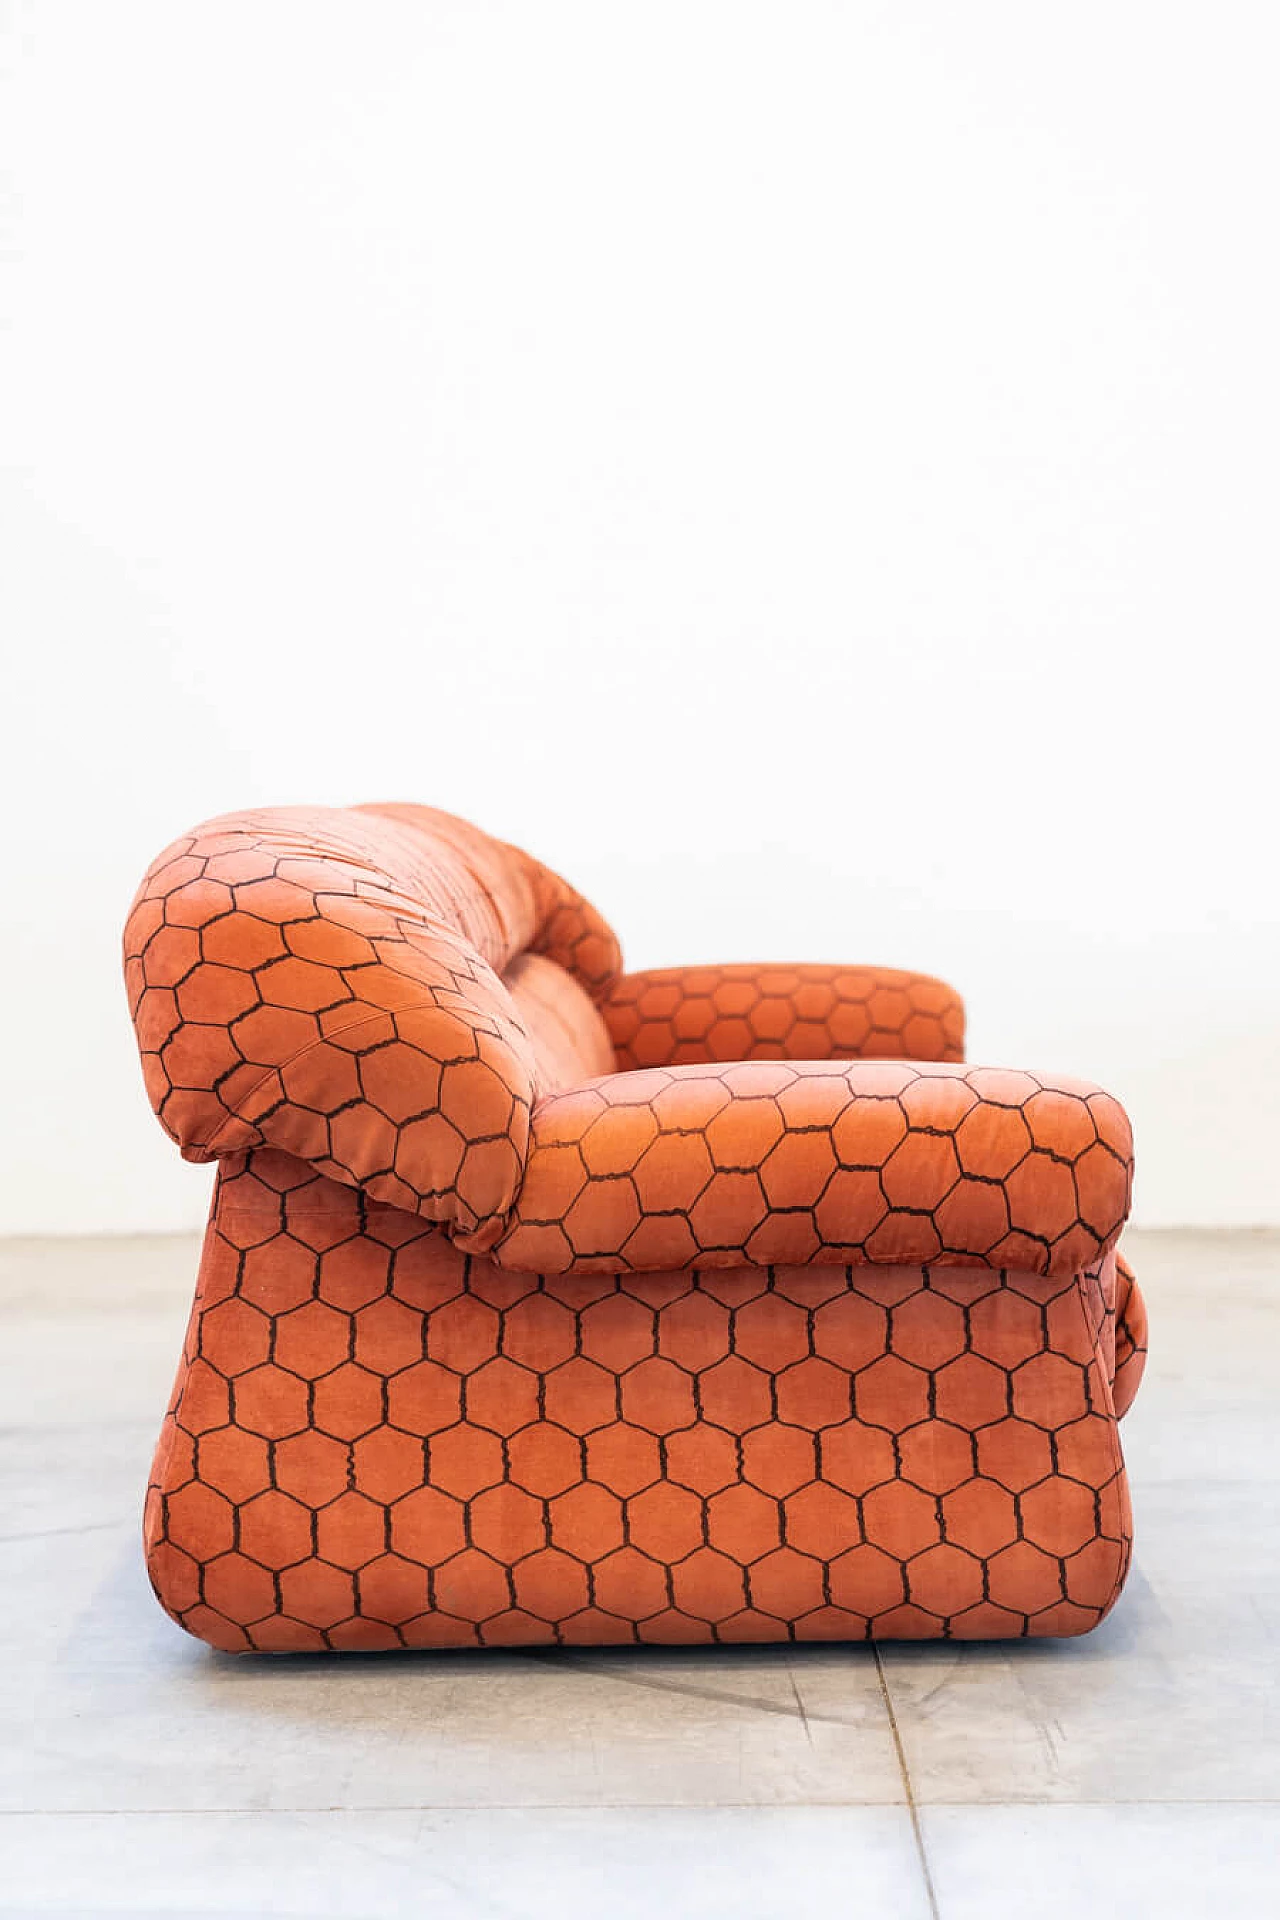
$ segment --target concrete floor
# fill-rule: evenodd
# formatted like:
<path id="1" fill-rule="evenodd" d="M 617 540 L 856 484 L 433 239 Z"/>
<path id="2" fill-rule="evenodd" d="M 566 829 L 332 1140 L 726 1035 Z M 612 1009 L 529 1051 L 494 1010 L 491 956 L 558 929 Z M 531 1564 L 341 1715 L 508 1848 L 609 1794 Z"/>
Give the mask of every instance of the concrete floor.
<path id="1" fill-rule="evenodd" d="M 1280 1917 L 1280 1234 L 1129 1235 L 1152 1315 L 1153 1361 L 1125 1433 L 1138 1526 L 1137 1564 L 1115 1614 L 1090 1638 L 1058 1643 L 564 1653 L 238 1659 L 212 1654 L 168 1623 L 146 1588 L 138 1537 L 140 1493 L 187 1311 L 197 1249 L 188 1239 L 0 1242 L 0 1593 L 0 1914 L 416 1916 L 775 1920 L 830 1911 L 852 1920 L 1107 1915 Z"/>

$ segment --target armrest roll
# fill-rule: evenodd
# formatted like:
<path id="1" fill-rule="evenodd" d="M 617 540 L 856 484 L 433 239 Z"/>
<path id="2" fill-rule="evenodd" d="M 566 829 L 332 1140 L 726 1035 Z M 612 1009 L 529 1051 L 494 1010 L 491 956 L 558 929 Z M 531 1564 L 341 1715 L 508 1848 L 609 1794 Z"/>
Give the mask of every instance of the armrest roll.
<path id="1" fill-rule="evenodd" d="M 1128 1211 L 1132 1162 L 1129 1123 L 1115 1099 L 1089 1083 L 976 1067 L 860 1061 L 783 1063 L 757 1060 L 717 1067 L 688 1065 L 609 1076 L 539 1103 L 534 1110 L 525 1180 L 493 1256 L 506 1267 L 545 1272 L 655 1271 L 748 1264 L 935 1264 L 1013 1268 L 1034 1274 L 1067 1275 L 1080 1271 L 1113 1245 Z"/>
<path id="2" fill-rule="evenodd" d="M 946 982 L 915 972 L 866 966 L 737 964 L 666 968 L 623 975 L 613 983 L 603 1009 L 621 1070 L 680 1064 L 758 1059 L 819 1060 L 855 1058 L 900 1058 L 943 1061 L 963 1060 L 964 1010 L 960 996 Z"/>

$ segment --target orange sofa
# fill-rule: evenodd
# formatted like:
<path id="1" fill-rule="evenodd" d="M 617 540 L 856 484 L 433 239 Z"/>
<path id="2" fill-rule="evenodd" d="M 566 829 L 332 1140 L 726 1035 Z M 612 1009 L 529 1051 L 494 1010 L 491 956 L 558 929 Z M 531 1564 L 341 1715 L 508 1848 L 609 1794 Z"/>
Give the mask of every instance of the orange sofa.
<path id="1" fill-rule="evenodd" d="M 126 924 L 125 973 L 150 1100 L 186 1158 L 218 1164 L 193 1313 L 148 1492 L 144 1543 L 155 1592 L 176 1621 L 219 1648 L 238 1650 L 1075 1634 L 1096 1625 L 1117 1597 L 1129 1563 L 1132 1520 L 1117 1427 L 1144 1366 L 1145 1310 L 1117 1244 L 1131 1194 L 1131 1130 L 1117 1101 L 1088 1083 L 963 1065 L 963 1006 L 941 981 L 889 969 L 806 965 L 699 966 L 625 975 L 614 933 L 578 892 L 530 856 L 447 814 L 412 806 L 252 811 L 215 820 L 172 844 L 148 870 Z"/>

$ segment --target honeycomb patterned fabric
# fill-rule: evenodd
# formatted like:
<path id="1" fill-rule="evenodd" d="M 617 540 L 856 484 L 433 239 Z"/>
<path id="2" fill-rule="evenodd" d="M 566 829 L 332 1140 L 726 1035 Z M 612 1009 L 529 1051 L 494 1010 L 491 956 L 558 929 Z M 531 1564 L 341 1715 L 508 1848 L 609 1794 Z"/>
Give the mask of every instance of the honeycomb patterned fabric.
<path id="1" fill-rule="evenodd" d="M 682 1066 L 614 1075 L 542 1101 L 535 1111 L 523 1184 L 495 1253 L 501 1265 L 555 1271 L 638 1270 L 784 1262 L 988 1264 L 1056 1275 L 1079 1270 L 1113 1246 L 1128 1210 L 1132 1149 L 1126 1116 L 1112 1097 L 1084 1083 L 950 1064 L 921 1066 L 899 1062 L 752 1062 L 712 1067 Z"/>
<path id="2" fill-rule="evenodd" d="M 964 1012 L 960 997 L 946 984 L 928 976 L 880 967 L 766 966 L 740 965 L 649 970 L 617 980 L 604 1010 L 620 1070 L 682 1063 L 757 1059 L 822 1060 L 883 1057 L 957 1062 L 963 1058 Z"/>
<path id="3" fill-rule="evenodd" d="M 443 813 L 403 806 L 337 810 L 281 809 L 224 817 L 174 843 L 148 871 L 125 929 L 126 974 L 151 1102 L 187 1157 L 219 1162 L 195 1304 L 146 1502 L 147 1564 L 160 1601 L 186 1628 L 225 1650 L 1070 1634 L 1096 1625 L 1120 1592 L 1132 1527 L 1117 1422 L 1136 1392 L 1146 1353 L 1145 1307 L 1116 1242 L 1128 1208 L 1132 1149 L 1123 1110 L 1090 1084 L 963 1065 L 960 1001 L 927 976 L 851 967 L 715 967 L 624 976 L 614 935 L 579 893 L 528 856 Z"/>
<path id="4" fill-rule="evenodd" d="M 607 993 L 620 963 L 616 939 L 579 894 L 529 857 L 434 809 L 400 806 L 342 810 L 278 809 L 221 818 L 170 846 L 148 870 L 125 927 L 125 972 L 150 1097 L 162 1122 L 190 1160 L 206 1160 L 260 1143 L 284 1148 L 375 1197 L 447 1223 L 481 1245 L 500 1228 L 521 1181 L 532 1104 L 564 1074 L 585 1076 L 612 1062 L 610 1045 L 591 997 Z"/>

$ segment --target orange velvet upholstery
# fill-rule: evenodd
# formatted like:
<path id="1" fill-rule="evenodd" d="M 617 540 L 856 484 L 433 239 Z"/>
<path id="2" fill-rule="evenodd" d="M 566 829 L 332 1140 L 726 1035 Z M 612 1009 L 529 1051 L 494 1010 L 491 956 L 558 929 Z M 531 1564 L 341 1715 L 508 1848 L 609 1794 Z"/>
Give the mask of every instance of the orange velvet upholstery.
<path id="1" fill-rule="evenodd" d="M 1146 1351 L 1146 1310 L 1117 1240 L 1128 1210 L 1132 1160 L 1128 1122 L 1113 1097 L 1085 1083 L 962 1064 L 963 1012 L 953 990 L 926 976 L 859 967 L 736 966 L 623 974 L 615 936 L 575 890 L 529 856 L 437 811 L 402 807 L 267 810 L 215 820 L 169 847 L 146 875 L 125 929 L 126 974 L 150 1099 L 187 1157 L 219 1163 L 196 1300 L 147 1500 L 147 1561 L 159 1598 L 181 1624 L 222 1648 L 249 1649 L 1072 1633 L 1095 1625 L 1116 1598 L 1128 1564 L 1132 1522 L 1116 1423 L 1136 1392 Z"/>
<path id="2" fill-rule="evenodd" d="M 620 962 L 610 930 L 574 890 L 527 856 L 434 809 L 398 806 L 347 810 L 277 809 L 219 819 L 171 846 L 152 864 L 130 914 L 125 934 L 126 972 L 148 1088 L 159 1118 L 190 1160 L 209 1160 L 256 1144 L 280 1147 L 382 1199 L 471 1233 L 477 1246 L 499 1231 L 521 1182 L 532 1101 L 576 1066 L 597 1072 L 607 1055 L 597 1018 L 585 1007 L 575 1048 L 573 1015 L 586 993 L 606 993 Z M 501 976 L 515 963 L 514 993 Z"/>
<path id="3" fill-rule="evenodd" d="M 981 1263 L 1052 1275 L 1077 1272 L 1114 1245 L 1129 1207 L 1132 1136 L 1117 1101 L 1086 1083 L 946 1064 L 751 1061 L 714 1067 L 684 1066 L 613 1075 L 542 1100 L 535 1111 L 525 1177 L 494 1255 L 504 1267 L 570 1272 L 775 1263 Z"/>
<path id="4" fill-rule="evenodd" d="M 757 1059 L 819 1060 L 884 1057 L 956 1062 L 963 1058 L 964 1009 L 955 990 L 930 976 L 888 968 L 735 964 L 649 970 L 622 976 L 613 983 L 604 1009 L 620 1069 L 682 1063 Z"/>

